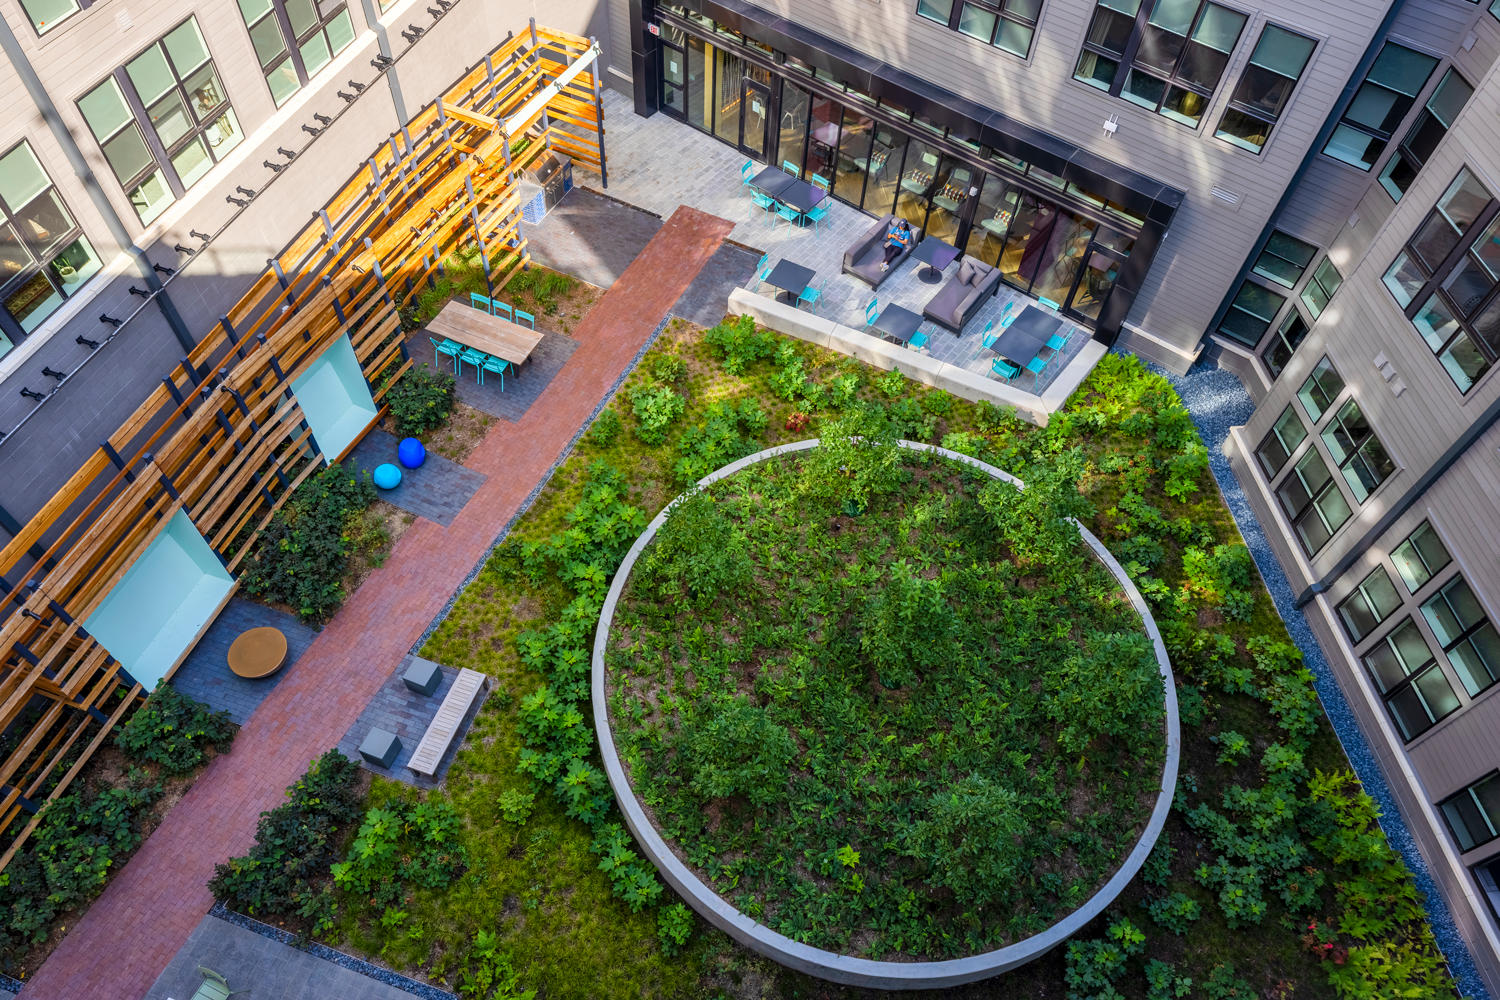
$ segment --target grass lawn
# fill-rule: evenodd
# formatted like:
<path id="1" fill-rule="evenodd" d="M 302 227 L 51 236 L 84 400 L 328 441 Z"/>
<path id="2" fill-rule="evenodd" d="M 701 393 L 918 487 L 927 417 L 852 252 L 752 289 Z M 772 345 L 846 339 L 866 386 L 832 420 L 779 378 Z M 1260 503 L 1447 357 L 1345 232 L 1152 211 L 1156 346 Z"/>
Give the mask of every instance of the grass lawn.
<path id="1" fill-rule="evenodd" d="M 684 946 L 675 944 L 674 902 L 611 826 L 619 821 L 596 765 L 586 699 L 587 647 L 607 576 L 644 522 L 692 480 L 742 453 L 806 436 L 863 404 L 875 406 L 900 436 L 974 453 L 1025 479 L 1049 473 L 1077 482 L 1087 523 L 1121 560 L 1153 606 L 1176 671 L 1185 743 L 1177 800 L 1160 848 L 1119 902 L 1067 947 L 1004 977 L 945 995 L 1002 998 L 1329 998 L 1454 996 L 1408 874 L 1373 822 L 1373 809 L 1355 786 L 1303 670 L 1207 473 L 1206 452 L 1170 387 L 1129 359 L 1109 356 L 1046 430 L 797 343 L 732 325 L 707 333 L 675 321 L 421 651 L 427 658 L 488 673 L 498 682 L 438 798 L 458 809 L 470 868 L 447 890 L 413 889 L 393 910 L 345 897 L 329 939 L 410 972 L 490 997 L 467 973 L 476 936 L 509 955 L 521 986 L 541 997 L 839 997 L 861 995 L 789 973 L 740 949 L 698 923 Z M 743 400 L 755 400 L 768 417 L 755 434 L 735 418 Z M 415 797 L 406 786 L 377 781 L 371 798 Z"/>

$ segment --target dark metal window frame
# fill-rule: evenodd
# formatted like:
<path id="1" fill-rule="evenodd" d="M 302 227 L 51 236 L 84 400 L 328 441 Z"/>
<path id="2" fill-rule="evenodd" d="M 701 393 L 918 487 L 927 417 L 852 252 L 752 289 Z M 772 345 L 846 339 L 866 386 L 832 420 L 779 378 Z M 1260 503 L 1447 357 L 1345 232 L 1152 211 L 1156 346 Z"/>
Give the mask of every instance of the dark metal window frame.
<path id="1" fill-rule="evenodd" d="M 330 51 L 329 63 L 319 69 L 319 73 L 358 38 L 351 18 L 351 39 L 341 48 L 335 48 L 326 33 L 328 27 L 340 14 L 350 10 L 347 2 L 338 2 L 329 14 L 323 16 L 319 0 L 309 0 L 315 15 L 314 24 L 299 36 L 296 32 L 286 7 L 286 0 L 265 0 L 271 7 L 253 22 L 244 21 L 243 9 L 240 9 L 241 18 L 254 46 L 253 28 L 269 18 L 276 20 L 283 50 L 268 61 L 261 61 L 257 52 L 257 61 L 269 88 L 270 75 L 289 60 L 298 79 L 298 87 L 281 102 L 275 102 L 275 92 L 271 90 L 273 101 L 278 107 L 299 90 L 308 85 L 314 74 L 308 74 L 300 48 L 321 32 Z"/>
<path id="2" fill-rule="evenodd" d="M 1277 419 L 1255 450 L 1257 461 L 1268 480 L 1276 478 L 1307 439 L 1310 433 L 1292 404 L 1288 404 Z M 1301 432 L 1301 436 L 1295 441 L 1289 443 L 1279 429 L 1289 415 Z M 1283 453 L 1285 457 L 1274 463 L 1265 457 L 1268 447 L 1273 440 Z"/>
<path id="3" fill-rule="evenodd" d="M 1315 322 L 1344 282 L 1344 277 L 1333 263 L 1330 256 L 1326 255 L 1311 270 L 1298 298 L 1312 315 Z M 1317 306 L 1308 296 L 1308 292 L 1315 286 L 1323 295 L 1323 304 Z M 1323 274 L 1325 267 L 1337 280 L 1330 284 Z"/>
<path id="4" fill-rule="evenodd" d="M 1452 78 L 1469 89 L 1469 95 L 1460 105 L 1456 116 L 1473 96 L 1474 88 L 1455 66 L 1450 65 L 1397 145 L 1396 149 L 1378 175 L 1379 186 L 1397 202 L 1407 191 L 1390 178 L 1398 163 L 1409 161 L 1412 165 L 1412 180 L 1417 175 L 1451 128 L 1451 124 L 1443 124 L 1433 110 L 1432 105 Z M 1429 120 L 1442 124 L 1442 133 L 1431 142 L 1431 149 L 1425 154 L 1416 150 L 1412 144 L 1423 132 Z"/>
<path id="5" fill-rule="evenodd" d="M 1378 565 L 1362 579 L 1348 595 L 1335 606 L 1335 611 L 1341 625 L 1351 641 L 1356 645 L 1360 644 L 1377 630 L 1382 624 L 1401 609 L 1403 605 L 1400 595 L 1395 589 L 1389 573 L 1383 565 Z M 1369 584 L 1378 575 L 1382 575 L 1396 598 L 1396 606 L 1382 614 L 1371 595 Z M 1373 623 L 1369 628 L 1361 632 L 1356 631 L 1344 609 L 1356 600 L 1361 601 Z"/>
<path id="6" fill-rule="evenodd" d="M 1292 82 L 1273 112 L 1267 112 L 1240 98 L 1239 94 L 1253 68 L 1249 61 L 1242 70 L 1239 78 L 1215 129 L 1215 137 L 1238 149 L 1259 156 L 1269 142 L 1280 117 L 1292 100 L 1317 49 L 1318 41 L 1312 37 L 1268 21 L 1262 25 L 1261 32 L 1256 41 L 1257 48 L 1270 27 L 1313 43 L 1295 78 L 1290 78 L 1278 72 L 1274 74 Z M 1252 150 L 1222 135 L 1224 120 L 1233 111 L 1266 124 L 1266 141 Z M 1252 60 L 1255 51 L 1252 47 Z"/>
<path id="7" fill-rule="evenodd" d="M 1439 723 L 1461 710 L 1463 703 L 1447 674 L 1443 670 L 1414 617 L 1408 615 L 1377 640 L 1360 659 L 1377 692 L 1386 706 L 1388 714 L 1404 742 L 1409 744 L 1429 731 Z M 1435 670 L 1443 676 L 1458 704 L 1441 715 L 1434 716 L 1429 708 L 1426 726 L 1408 736 L 1401 729 L 1401 725 L 1391 705 L 1396 698 L 1414 686 L 1418 680 Z M 1399 659 L 1397 647 L 1390 641 L 1399 631 L 1408 626 L 1414 629 L 1422 640 L 1428 658 L 1424 662 L 1409 670 Z M 1386 644 L 1406 675 L 1402 680 L 1388 689 L 1382 691 L 1382 683 L 1378 674 L 1368 662 L 1368 656 L 1382 644 Z"/>
<path id="8" fill-rule="evenodd" d="M 1154 68 L 1138 64 L 1136 58 L 1158 0 L 1142 0 L 1135 17 L 1135 24 L 1123 50 L 1118 53 L 1088 40 L 1101 8 L 1119 14 L 1096 0 L 1072 79 L 1097 90 L 1105 90 L 1077 75 L 1084 53 L 1090 52 L 1118 62 L 1117 70 L 1106 93 L 1195 131 L 1203 125 L 1204 115 L 1200 115 L 1196 123 L 1191 124 L 1161 113 L 1172 86 L 1190 91 L 1203 99 L 1205 113 L 1223 81 L 1224 71 L 1228 66 L 1250 20 L 1250 13 L 1217 0 L 1200 0 L 1170 74 L 1164 77 Z M 1205 90 L 1201 85 L 1189 81 L 1179 75 L 1183 62 L 1193 42 L 1192 35 L 1202 21 L 1209 6 L 1216 6 L 1241 16 L 1243 20 L 1229 51 L 1225 53 L 1225 65 L 1211 87 Z M 1124 97 L 1122 92 L 1129 75 L 1137 70 L 1163 84 L 1162 95 L 1154 108 Z"/>
<path id="9" fill-rule="evenodd" d="M 1414 243 L 1440 212 L 1441 199 L 1424 215 L 1384 273 L 1387 277 L 1404 255 L 1409 265 L 1426 274 L 1426 280 L 1403 308 L 1403 313 L 1424 345 L 1430 348 L 1434 357 L 1439 359 L 1462 334 L 1466 335 L 1488 364 L 1473 380 L 1468 389 L 1458 389 L 1463 396 L 1471 392 L 1500 361 L 1500 351 L 1487 344 L 1471 323 L 1471 318 L 1482 314 L 1500 295 L 1500 280 L 1470 311 L 1461 310 L 1443 287 L 1455 268 L 1463 261 L 1479 238 L 1500 213 L 1500 201 L 1485 186 L 1477 173 L 1464 166 L 1444 190 L 1444 196 L 1466 171 L 1490 194 L 1490 199 L 1443 259 L 1429 271 Z M 1455 332 L 1438 347 L 1432 347 L 1415 327 L 1415 318 L 1436 294 L 1457 321 Z M 1388 291 L 1395 299 L 1395 293 L 1387 286 Z"/>
<path id="10" fill-rule="evenodd" d="M 1315 428 L 1320 424 L 1324 416 L 1331 412 L 1347 385 L 1328 355 L 1323 355 L 1311 370 L 1296 393 L 1298 400 L 1302 404 Z M 1318 378 L 1319 373 L 1326 370 L 1338 380 L 1338 388 L 1330 393 Z M 1315 414 L 1306 397 L 1311 394 L 1311 389 L 1317 390 L 1322 399 L 1319 410 Z"/>
<path id="11" fill-rule="evenodd" d="M 1438 810 L 1443 816 L 1460 854 L 1475 850 L 1500 838 L 1500 815 L 1489 817 L 1473 791 L 1489 781 L 1500 781 L 1500 768 L 1483 775 L 1456 792 L 1444 798 L 1436 803 Z M 1493 832 L 1482 840 L 1477 840 L 1469 846 L 1465 847 L 1447 812 L 1447 806 L 1467 796 L 1478 812 L 1484 816 Z"/>
<path id="12" fill-rule="evenodd" d="M 1369 173 L 1384 153 L 1394 135 L 1394 128 L 1389 132 L 1356 121 L 1348 117 L 1349 111 L 1359 100 L 1366 87 L 1374 87 L 1395 95 L 1393 106 L 1405 103 L 1396 119 L 1396 126 L 1405 119 L 1441 63 L 1441 58 L 1407 44 L 1387 39 L 1383 44 L 1380 52 L 1346 105 L 1323 147 L 1320 154 L 1334 161 L 1365 173 Z M 1414 94 L 1407 95 L 1370 79 L 1369 75 L 1381 57 L 1391 45 L 1433 59 L 1433 66 Z M 1328 148 L 1341 125 L 1345 126 L 1382 143 L 1381 149 L 1374 155 L 1369 166 L 1362 167 L 1330 154 Z"/>
<path id="13" fill-rule="evenodd" d="M 102 1 L 103 0 L 73 0 L 76 8 L 44 28 L 38 24 L 35 17 L 26 6 L 26 0 L 19 0 L 20 5 L 28 20 L 39 37 L 44 37 L 60 26 L 70 21 L 77 15 L 81 14 Z"/>
<path id="14" fill-rule="evenodd" d="M 1443 655 L 1453 665 L 1452 651 L 1472 638 L 1487 626 L 1494 628 L 1488 611 L 1462 573 L 1455 573 L 1440 586 L 1437 591 L 1420 603 L 1419 607 L 1424 618 L 1428 618 L 1427 607 L 1441 600 L 1447 607 L 1457 623 L 1458 617 L 1447 597 L 1448 591 L 1456 585 L 1461 585 L 1469 591 L 1470 596 L 1483 613 L 1477 620 L 1466 626 L 1462 626 L 1459 634 L 1446 644 L 1438 636 L 1429 618 L 1428 624 L 1440 644 Z M 1496 664 L 1496 671 L 1491 675 L 1488 683 L 1480 685 L 1476 691 L 1468 692 L 1467 685 L 1459 684 L 1471 699 L 1500 682 L 1500 664 Z"/>
<path id="15" fill-rule="evenodd" d="M 1403 546 L 1409 546 L 1426 573 L 1425 577 L 1413 588 L 1398 568 L 1398 574 L 1409 594 L 1414 596 L 1422 590 L 1439 574 L 1452 563 L 1452 556 L 1444 542 L 1430 522 L 1425 519 L 1415 528 L 1397 545 L 1391 551 L 1392 562 L 1395 563 L 1395 555 Z M 1436 538 L 1444 554 L 1443 562 L 1430 566 L 1425 556 L 1414 540 L 1424 527 Z"/>
<path id="16" fill-rule="evenodd" d="M 190 14 L 124 60 L 105 77 L 80 95 L 79 102 L 112 80 L 118 87 L 131 116 L 130 121 L 107 137 L 94 136 L 102 152 L 106 141 L 121 134 L 132 124 L 140 129 L 143 141 L 154 160 L 129 180 L 120 182 L 126 193 L 152 173 L 153 168 L 161 170 L 175 201 L 184 197 L 188 188 L 182 181 L 171 158 L 201 137 L 222 117 L 233 112 L 233 106 L 217 67 L 217 60 L 200 25 L 197 30 L 208 59 L 188 74 L 209 67 L 223 90 L 220 103 L 200 120 L 188 93 L 184 74 L 178 70 L 165 44 L 166 37 L 190 22 L 196 23 L 196 15 Z M 159 48 L 173 79 L 169 92 L 154 99 L 157 105 L 175 93 L 192 124 L 190 128 L 169 147 L 163 143 L 147 108 L 129 75 L 127 66 L 153 48 Z M 204 140 L 204 147 L 215 166 L 219 161 L 212 144 Z M 245 133 L 240 125 L 241 140 Z"/>
<path id="17" fill-rule="evenodd" d="M 1349 398 L 1340 404 L 1319 433 L 1333 458 L 1335 435 L 1341 432 L 1349 443 L 1339 448 L 1346 453 L 1342 459 L 1335 459 L 1336 466 L 1355 495 L 1356 503 L 1361 505 L 1398 471 L 1396 464 L 1374 430 L 1357 399 Z M 1356 464 L 1378 478 L 1372 484 L 1364 484 L 1364 478 L 1355 474 L 1366 495 L 1362 498 L 1357 496 L 1355 482 L 1350 478 Z M 1377 452 L 1391 467 L 1382 473 L 1375 460 Z"/>
<path id="18" fill-rule="evenodd" d="M 1252 265 L 1251 272 L 1256 275 L 1289 290 L 1295 289 L 1299 284 L 1319 252 L 1317 245 L 1301 239 L 1279 229 L 1274 229 Z M 1274 275 L 1274 272 L 1260 270 L 1261 261 L 1268 256 L 1283 261 L 1297 271 L 1296 278 L 1289 283 Z M 1272 242 L 1278 236 L 1307 249 L 1306 260 L 1301 263 L 1272 248 Z"/>
<path id="19" fill-rule="evenodd" d="M 944 22 L 923 11 L 919 2 L 916 14 L 926 20 L 945 25 L 949 30 L 986 43 L 995 48 L 1024 60 L 1029 59 L 1044 4 L 1042 0 L 1038 0 L 1037 15 L 1034 19 L 1009 9 L 1010 0 L 952 0 L 949 18 Z M 977 7 L 996 15 L 996 24 L 988 40 L 959 29 L 965 5 Z M 1017 53 L 1010 49 L 1002 47 L 997 40 L 1004 20 L 1029 28 L 1031 33 L 1025 53 Z"/>
<path id="20" fill-rule="evenodd" d="M 1333 536 L 1352 519 L 1353 506 L 1344 498 L 1345 504 L 1351 511 L 1338 525 L 1331 525 L 1323 518 L 1321 502 L 1331 490 L 1343 495 L 1339 482 L 1341 477 L 1330 471 L 1327 457 L 1313 444 L 1306 444 L 1302 452 L 1273 486 L 1272 491 L 1293 529 L 1293 533 L 1307 556 L 1312 557 L 1332 540 Z M 1316 549 L 1310 549 L 1306 541 L 1297 529 L 1303 518 L 1313 512 L 1322 520 L 1323 526 L 1328 532 L 1328 538 Z M 1307 480 L 1301 476 L 1300 467 L 1311 456 L 1315 456 L 1328 474 L 1328 479 L 1315 490 L 1308 488 Z M 1292 509 L 1281 489 L 1293 476 L 1298 479 L 1307 498 L 1296 510 Z M 1310 434 L 1309 443 L 1314 438 Z"/>
<path id="21" fill-rule="evenodd" d="M 18 245 L 22 247 L 32 262 L 0 285 L 0 303 L 6 302 L 14 291 L 29 283 L 39 274 L 43 274 L 51 287 L 66 301 L 85 285 L 70 291 L 51 273 L 50 264 L 58 251 L 78 240 L 88 241 L 86 235 L 46 167 L 25 138 L 0 152 L 0 162 L 22 147 L 28 147 L 47 181 L 47 186 L 32 196 L 32 202 L 54 191 L 71 223 L 71 227 L 51 240 L 45 253 L 39 257 L 22 234 L 17 221 L 18 209 L 13 206 L 0 193 L 0 224 L 6 225 L 17 235 Z M 14 317 L 4 308 L 0 306 L 0 331 L 14 344 L 28 336 L 19 319 Z M 96 261 L 99 257 L 89 242 Z"/>
<path id="22" fill-rule="evenodd" d="M 1285 311 L 1280 322 L 1273 325 L 1270 337 L 1258 348 L 1257 356 L 1273 381 L 1282 373 L 1310 332 L 1312 324 L 1294 303 L 1290 308 Z M 1288 330 L 1295 323 L 1300 330 L 1295 337 L 1288 336 Z M 1285 351 L 1285 358 L 1277 358 L 1278 348 Z"/>

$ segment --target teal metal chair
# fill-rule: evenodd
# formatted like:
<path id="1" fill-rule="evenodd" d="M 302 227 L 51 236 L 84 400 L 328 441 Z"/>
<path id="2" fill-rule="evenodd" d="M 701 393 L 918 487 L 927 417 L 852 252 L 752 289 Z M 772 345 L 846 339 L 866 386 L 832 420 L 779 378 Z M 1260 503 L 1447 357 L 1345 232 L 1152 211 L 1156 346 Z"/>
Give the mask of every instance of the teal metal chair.
<path id="1" fill-rule="evenodd" d="M 474 366 L 479 377 L 482 385 L 482 367 L 488 355 L 476 349 L 468 347 L 463 347 L 456 359 L 458 363 L 458 374 L 461 378 L 463 364 L 469 364 Z"/>
<path id="2" fill-rule="evenodd" d="M 462 345 L 446 337 L 440 342 L 436 338 L 428 337 L 435 349 L 434 367 L 438 367 L 438 357 L 447 355 L 452 360 L 455 373 L 458 369 L 457 358 L 462 349 Z"/>
<path id="3" fill-rule="evenodd" d="M 994 326 L 994 320 L 988 320 L 981 333 L 982 341 L 982 346 L 987 349 L 991 349 L 998 336 L 993 330 Z"/>
<path id="4" fill-rule="evenodd" d="M 1041 376 L 1047 368 L 1049 359 L 1044 359 L 1039 356 L 1032 358 L 1026 365 L 1026 370 L 1030 371 L 1034 377 L 1034 383 L 1039 382 Z"/>
<path id="5" fill-rule="evenodd" d="M 1042 305 L 1054 311 L 1060 311 L 1060 304 L 1046 297 L 1039 297 L 1038 302 Z"/>
<path id="6" fill-rule="evenodd" d="M 821 296 L 821 289 L 809 285 L 798 295 L 797 304 L 799 307 L 805 303 L 809 306 L 815 306 Z"/>
<path id="7" fill-rule="evenodd" d="M 1008 382 L 1020 374 L 1021 369 L 1009 363 L 1002 358 L 996 358 L 992 360 L 992 370 Z"/>
<path id="8" fill-rule="evenodd" d="M 821 188 L 827 193 L 830 189 L 830 182 L 825 178 L 818 174 L 813 174 L 810 178 L 811 183 Z"/>
<path id="9" fill-rule="evenodd" d="M 878 298 L 872 298 L 865 308 L 865 313 L 867 326 L 872 327 L 878 318 L 880 313 L 878 306 Z"/>
<path id="10" fill-rule="evenodd" d="M 192 996 L 190 1000 L 227 1000 L 232 996 L 247 993 L 249 989 L 231 990 L 223 975 L 199 965 L 198 972 L 202 978 L 202 982 Z"/>
<path id="11" fill-rule="evenodd" d="M 751 194 L 753 203 L 769 215 L 775 211 L 777 203 L 772 197 L 758 190 L 752 189 Z"/>
<path id="12" fill-rule="evenodd" d="M 1046 346 L 1055 352 L 1060 352 L 1066 348 L 1069 338 L 1070 330 L 1069 334 L 1054 334 L 1049 337 Z"/>
<path id="13" fill-rule="evenodd" d="M 535 331 L 535 319 L 534 315 L 518 308 L 514 309 L 514 321 L 519 325 L 526 325 Z"/>
<path id="14" fill-rule="evenodd" d="M 504 376 L 510 365 L 505 360 L 492 356 L 487 356 L 482 365 L 478 370 L 479 384 L 483 386 L 483 378 L 485 373 L 499 374 L 501 379 L 500 384 L 502 393 L 504 389 Z"/>
<path id="15" fill-rule="evenodd" d="M 798 210 L 790 206 L 779 203 L 776 204 L 776 214 L 781 218 L 793 225 L 798 225 L 802 217 L 802 213 Z"/>
<path id="16" fill-rule="evenodd" d="M 751 186 L 751 181 L 753 174 L 753 160 L 747 159 L 741 168 L 742 178 L 742 182 L 746 187 Z"/>
<path id="17" fill-rule="evenodd" d="M 492 299 L 493 314 L 497 316 L 502 316 L 507 319 L 514 320 L 514 312 L 512 306 L 501 301 Z"/>
<path id="18" fill-rule="evenodd" d="M 928 334 L 923 331 L 919 330 L 912 335 L 907 345 L 915 349 L 923 349 L 928 347 L 929 339 Z"/>
<path id="19" fill-rule="evenodd" d="M 794 176 L 800 176 L 800 168 L 790 161 L 784 160 L 782 164 L 782 169 Z"/>
<path id="20" fill-rule="evenodd" d="M 472 307 L 493 315 L 493 307 L 491 299 L 487 296 L 476 293 L 471 293 L 470 298 Z"/>
<path id="21" fill-rule="evenodd" d="M 1002 330 L 1008 328 L 1014 321 L 1018 313 L 1009 313 L 1002 316 L 1001 324 L 1000 325 Z"/>
<path id="22" fill-rule="evenodd" d="M 831 209 L 829 202 L 826 198 L 825 201 L 815 206 L 804 214 L 805 218 L 812 222 L 816 231 L 820 223 L 825 220 Z"/>

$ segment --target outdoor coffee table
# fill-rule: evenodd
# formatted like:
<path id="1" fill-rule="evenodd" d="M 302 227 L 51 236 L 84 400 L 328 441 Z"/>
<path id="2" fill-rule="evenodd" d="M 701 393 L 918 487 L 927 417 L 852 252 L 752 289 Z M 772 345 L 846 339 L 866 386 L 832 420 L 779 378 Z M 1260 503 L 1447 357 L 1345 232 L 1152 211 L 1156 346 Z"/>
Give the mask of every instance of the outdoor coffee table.
<path id="1" fill-rule="evenodd" d="M 925 283 L 934 283 L 940 280 L 942 270 L 948 266 L 959 255 L 959 251 L 950 244 L 934 236 L 926 236 L 913 251 L 913 257 L 927 266 L 919 271 L 918 277 Z"/>
<path id="2" fill-rule="evenodd" d="M 778 300 L 785 294 L 790 295 L 793 302 L 801 295 L 815 274 L 813 269 L 782 259 L 773 269 L 766 279 L 767 283 L 780 290 Z"/>
<path id="3" fill-rule="evenodd" d="M 276 627 L 265 626 L 250 629 L 240 634 L 232 643 L 227 654 L 227 660 L 232 673 L 241 677 L 254 679 L 269 676 L 279 670 L 284 663 L 288 647 L 285 635 Z"/>
<path id="4" fill-rule="evenodd" d="M 887 337 L 894 339 L 904 345 L 909 342 L 920 326 L 922 319 L 920 315 L 895 305 L 888 305 L 881 311 L 874 324 L 874 328 Z"/>

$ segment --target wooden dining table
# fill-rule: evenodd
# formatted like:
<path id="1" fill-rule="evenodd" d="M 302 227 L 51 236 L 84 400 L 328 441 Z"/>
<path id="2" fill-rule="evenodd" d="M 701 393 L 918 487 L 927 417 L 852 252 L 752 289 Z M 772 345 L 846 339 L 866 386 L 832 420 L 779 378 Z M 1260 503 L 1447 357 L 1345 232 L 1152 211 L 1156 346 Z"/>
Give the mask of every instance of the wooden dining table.
<path id="1" fill-rule="evenodd" d="M 433 337 L 450 339 L 460 344 L 502 359 L 518 367 L 525 362 L 542 339 L 542 334 L 504 318 L 491 315 L 456 300 L 447 303 L 427 325 L 428 332 Z"/>

